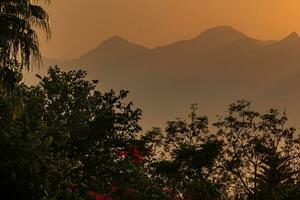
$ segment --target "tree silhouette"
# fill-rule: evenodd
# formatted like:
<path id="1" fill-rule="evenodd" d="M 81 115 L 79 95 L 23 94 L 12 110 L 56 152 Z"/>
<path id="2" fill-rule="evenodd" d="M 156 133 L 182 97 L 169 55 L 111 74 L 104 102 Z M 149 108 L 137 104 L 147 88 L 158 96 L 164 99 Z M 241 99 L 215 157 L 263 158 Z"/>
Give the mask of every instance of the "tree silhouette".
<path id="1" fill-rule="evenodd" d="M 221 184 L 218 183 L 218 179 L 211 179 L 215 171 L 215 164 L 216 160 L 219 156 L 222 149 L 222 142 L 217 140 L 217 139 L 208 129 L 208 118 L 205 116 L 198 116 L 196 112 L 198 108 L 196 104 L 191 105 L 191 112 L 189 116 L 190 122 L 180 119 L 173 121 L 168 121 L 166 129 L 166 135 L 163 143 L 165 156 L 166 158 L 156 163 L 155 175 L 161 178 L 173 196 L 181 196 L 187 199 L 202 199 L 206 200 L 215 199 L 221 196 Z"/>
<path id="2" fill-rule="evenodd" d="M 268 198 L 275 199 L 279 198 L 280 188 L 284 187 L 288 188 L 290 184 L 294 185 L 300 172 L 296 169 L 299 164 L 298 160 L 299 156 L 299 144 L 295 134 L 295 129 L 291 127 L 286 127 L 287 119 L 285 114 L 281 115 L 277 110 L 272 109 L 265 114 L 261 114 L 250 109 L 250 102 L 242 100 L 229 106 L 228 115 L 220 119 L 215 125 L 218 129 L 218 135 L 224 142 L 224 161 L 223 165 L 225 170 L 231 174 L 234 193 L 242 199 L 262 199 L 262 193 L 267 194 Z"/>
<path id="3" fill-rule="evenodd" d="M 34 4 L 33 2 L 37 3 L 41 1 L 19 0 L 1 0 L 0 5 L 0 67 L 8 67 L 12 66 L 21 68 L 25 67 L 26 69 L 30 69 L 30 61 L 32 57 L 35 58 L 37 64 L 41 64 L 41 55 L 39 49 L 39 42 L 37 33 L 35 29 L 42 29 L 46 33 L 47 37 L 50 37 L 49 17 L 45 10 L 40 6 L 38 4 Z M 49 3 L 50 1 L 46 0 L 43 2 Z"/>

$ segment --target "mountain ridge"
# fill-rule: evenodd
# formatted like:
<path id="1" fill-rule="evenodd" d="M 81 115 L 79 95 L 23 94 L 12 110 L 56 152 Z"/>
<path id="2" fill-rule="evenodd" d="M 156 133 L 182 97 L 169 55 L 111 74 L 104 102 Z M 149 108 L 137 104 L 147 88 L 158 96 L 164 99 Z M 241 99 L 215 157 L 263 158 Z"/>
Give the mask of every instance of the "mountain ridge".
<path id="1" fill-rule="evenodd" d="M 299 37 L 297 33 L 292 33 L 283 39 L 278 41 L 265 41 L 254 39 L 239 31 L 229 26 L 217 26 L 206 30 L 197 36 L 191 39 L 177 41 L 173 43 L 166 45 L 153 48 L 148 48 L 138 44 L 133 43 L 120 36 L 113 36 L 103 41 L 95 48 L 79 57 L 72 65 L 79 63 L 81 65 L 88 65 L 92 62 L 96 65 L 104 67 L 111 67 L 112 65 L 115 67 L 121 65 L 128 67 L 137 68 L 135 65 L 139 65 L 142 67 L 156 68 L 162 65 L 166 66 L 180 64 L 187 63 L 191 65 L 201 65 L 201 63 L 191 63 L 191 60 L 195 60 L 199 58 L 212 56 L 218 59 L 219 55 L 213 55 L 217 51 L 221 51 L 231 45 L 239 43 L 243 46 L 242 52 L 249 53 L 253 52 L 253 48 L 257 48 L 257 44 L 262 47 L 267 46 L 275 46 L 269 49 L 276 48 L 276 45 L 282 46 L 291 45 L 297 47 L 295 44 Z M 300 47 L 300 38 L 299 40 L 299 49 Z M 269 50 L 273 52 L 278 50 Z M 258 50 L 261 51 L 269 51 L 267 50 Z M 257 60 L 261 60 L 261 58 L 257 58 Z M 140 60 L 144 59 L 144 62 Z M 148 65 L 144 63 L 149 63 Z"/>
<path id="2" fill-rule="evenodd" d="M 275 43 L 284 43 L 287 41 L 292 42 L 299 42 L 300 45 L 300 38 L 298 33 L 297 32 L 293 32 L 288 35 L 282 39 L 277 41 L 278 40 L 263 40 L 257 39 L 250 37 L 243 33 L 237 30 L 230 26 L 222 25 L 224 26 L 218 26 L 206 29 L 206 30 L 199 34 L 195 37 L 190 39 L 176 41 L 166 45 L 158 46 L 153 48 L 149 48 L 143 45 L 131 42 L 123 37 L 119 35 L 111 36 L 104 40 L 98 45 L 90 50 L 84 53 L 78 58 L 70 59 L 73 60 L 78 60 L 85 55 L 86 55 L 100 48 L 105 48 L 103 47 L 111 46 L 112 44 L 116 45 L 120 45 L 125 44 L 134 46 L 146 50 L 151 50 L 151 51 L 164 48 L 175 45 L 188 42 L 194 42 L 199 39 L 203 40 L 203 37 L 207 37 L 207 36 L 211 37 L 213 35 L 220 35 L 222 36 L 221 40 L 224 40 L 224 32 L 226 36 L 227 33 L 235 34 L 235 39 L 229 40 L 231 42 L 241 39 L 251 39 L 256 40 L 258 44 L 265 45 L 271 45 Z M 50 60 L 56 60 L 51 58 Z M 67 63 L 69 62 L 67 61 L 63 61 Z"/>
<path id="3" fill-rule="evenodd" d="M 203 112 L 209 115 L 215 116 L 214 110 L 218 110 L 238 99 L 258 100 L 258 104 L 273 101 L 274 105 L 283 106 L 289 105 L 295 108 L 291 113 L 291 117 L 297 116 L 300 111 L 300 105 L 296 104 L 300 99 L 300 94 L 295 93 L 296 87 L 300 84 L 300 80 L 296 78 L 300 73 L 300 39 L 297 33 L 292 33 L 277 41 L 265 41 L 250 37 L 243 33 L 227 26 L 222 26 L 209 29 L 191 39 L 178 41 L 170 44 L 154 48 L 148 48 L 141 45 L 135 44 L 120 36 L 115 36 L 103 41 L 98 46 L 77 59 L 58 64 L 64 69 L 85 69 L 88 73 L 89 79 L 100 79 L 100 87 L 105 90 L 112 88 L 117 89 L 128 89 L 131 93 L 131 98 L 137 106 L 142 108 L 145 113 L 143 123 L 154 125 L 159 125 L 163 122 L 176 116 L 176 113 L 184 113 L 189 104 L 197 102 L 201 105 L 205 105 Z M 274 91 L 285 89 L 282 84 L 295 88 L 282 91 L 282 95 L 274 95 Z M 205 110 L 205 107 L 214 109 Z"/>

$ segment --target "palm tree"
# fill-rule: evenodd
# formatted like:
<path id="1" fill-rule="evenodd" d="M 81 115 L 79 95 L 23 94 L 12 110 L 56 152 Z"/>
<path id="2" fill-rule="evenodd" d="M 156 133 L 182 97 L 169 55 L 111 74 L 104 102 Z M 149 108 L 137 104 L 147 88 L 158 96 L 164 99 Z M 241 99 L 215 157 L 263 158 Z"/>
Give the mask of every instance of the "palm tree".
<path id="1" fill-rule="evenodd" d="M 42 29 L 46 34 L 47 38 L 50 38 L 50 34 L 49 18 L 47 13 L 40 5 L 38 0 L 0 0 L 0 68 L 13 66 L 15 68 L 22 69 L 24 68 L 28 70 L 30 69 L 30 64 L 33 57 L 36 64 L 41 65 L 41 55 L 39 49 L 39 41 L 36 29 Z M 50 3 L 50 0 L 43 0 L 44 3 Z"/>

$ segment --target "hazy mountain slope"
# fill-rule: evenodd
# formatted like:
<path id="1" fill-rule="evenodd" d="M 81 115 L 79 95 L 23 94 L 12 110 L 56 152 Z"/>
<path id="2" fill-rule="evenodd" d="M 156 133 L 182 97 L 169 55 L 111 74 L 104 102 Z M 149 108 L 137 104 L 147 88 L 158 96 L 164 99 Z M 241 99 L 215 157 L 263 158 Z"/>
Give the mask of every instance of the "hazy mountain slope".
<path id="1" fill-rule="evenodd" d="M 137 106 L 142 108 L 144 112 L 144 118 L 143 123 L 149 127 L 155 125 L 162 125 L 167 120 L 185 113 L 191 103 L 199 102 L 202 111 L 213 117 L 223 111 L 227 105 L 235 100 L 244 98 L 256 101 L 256 105 L 261 108 L 273 103 L 277 106 L 286 105 L 291 101 L 291 105 L 296 106 L 296 102 L 300 102 L 300 95 L 295 95 L 299 82 L 295 74 L 300 74 L 300 39 L 296 32 L 279 41 L 263 41 L 251 38 L 230 27 L 222 26 L 209 29 L 193 39 L 180 41 L 165 46 L 149 49 L 139 45 L 133 44 L 118 36 L 110 38 L 77 59 L 62 63 L 64 69 L 82 68 L 88 71 L 90 79 L 100 79 L 100 87 L 107 89 L 129 89 L 131 94 L 130 98 Z M 291 84 L 282 84 L 288 81 Z M 276 100 L 271 97 L 284 100 Z M 290 115 L 296 116 L 296 112 Z M 276 93 L 277 90 L 284 91 Z M 280 87 L 277 85 L 285 85 Z"/>
<path id="2" fill-rule="evenodd" d="M 266 60 L 267 58 L 268 63 L 271 64 L 282 65 L 283 68 L 288 66 L 293 67 L 297 66 L 298 67 L 300 63 L 300 58 L 299 54 L 300 50 L 300 38 L 297 33 L 292 33 L 285 38 L 275 43 L 268 45 L 265 46 L 265 54 L 264 56 Z"/>
<path id="3" fill-rule="evenodd" d="M 79 57 L 79 59 L 75 60 L 74 64 L 76 65 L 80 64 L 84 65 L 88 65 L 93 64 L 105 67 L 120 64 L 120 62 L 124 61 L 131 57 L 136 57 L 145 52 L 150 51 L 148 48 L 139 45 L 133 44 L 122 38 L 118 36 L 114 36 L 104 41 L 98 46 L 94 49 Z"/>
<path id="4" fill-rule="evenodd" d="M 26 84 L 33 85 L 37 83 L 38 81 L 38 77 L 37 79 L 36 74 L 43 75 L 45 75 L 47 72 L 49 66 L 61 65 L 60 64 L 62 63 L 57 60 L 45 57 L 43 57 L 42 60 L 42 66 L 32 66 L 32 67 L 29 71 L 25 70 L 23 72 L 24 77 L 23 79 Z"/>

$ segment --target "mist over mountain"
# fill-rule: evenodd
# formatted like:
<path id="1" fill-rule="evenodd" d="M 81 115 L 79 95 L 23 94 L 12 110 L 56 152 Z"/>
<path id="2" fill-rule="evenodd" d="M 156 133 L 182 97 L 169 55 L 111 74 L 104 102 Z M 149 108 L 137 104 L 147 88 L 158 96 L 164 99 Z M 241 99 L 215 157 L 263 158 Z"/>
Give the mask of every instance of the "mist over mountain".
<path id="1" fill-rule="evenodd" d="M 130 98 L 137 107 L 141 107 L 144 112 L 143 124 L 148 127 L 157 125 L 161 126 L 165 121 L 186 113 L 190 104 L 199 103 L 200 109 L 203 113 L 213 117 L 228 104 L 241 98 L 253 100 L 256 106 L 262 108 L 266 105 L 270 105 L 282 109 L 286 108 L 292 122 L 296 121 L 300 110 L 300 96 L 298 90 L 300 70 L 300 38 L 297 33 L 292 33 L 279 41 L 264 41 L 252 38 L 228 26 L 221 26 L 206 30 L 198 36 L 192 39 L 179 41 L 168 45 L 150 49 L 130 42 L 119 36 L 110 37 L 95 48 L 74 60 L 62 62 L 46 59 L 44 62 L 45 66 L 57 64 L 64 69 L 83 69 L 88 71 L 89 79 L 100 79 L 100 87 L 104 89 L 126 89 L 130 91 Z M 45 69 L 40 72 L 44 73 Z"/>

